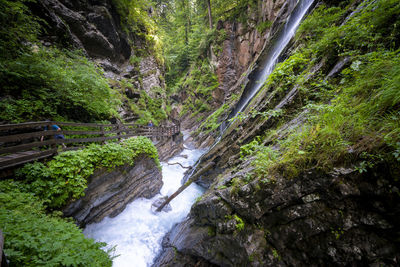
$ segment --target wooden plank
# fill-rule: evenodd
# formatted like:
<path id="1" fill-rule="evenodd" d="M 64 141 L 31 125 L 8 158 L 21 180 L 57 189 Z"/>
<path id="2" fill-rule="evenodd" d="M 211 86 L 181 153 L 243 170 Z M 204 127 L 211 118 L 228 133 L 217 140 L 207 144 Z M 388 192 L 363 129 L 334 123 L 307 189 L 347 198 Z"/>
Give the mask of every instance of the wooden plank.
<path id="1" fill-rule="evenodd" d="M 68 135 L 103 135 L 117 133 L 124 131 L 127 132 L 132 133 L 136 131 L 135 129 L 129 129 L 125 130 L 119 129 L 121 130 L 103 131 L 105 132 L 99 131 L 74 131 L 70 130 L 62 131 L 44 131 L 28 133 L 20 134 L 5 136 L 1 136 L 0 138 L 0 142 L 5 142 L 3 143 L 20 141 L 36 137 L 47 136 L 59 134 Z"/>
<path id="2" fill-rule="evenodd" d="M 20 141 L 35 137 L 37 137 L 53 135 L 60 133 L 60 131 L 48 130 L 50 131 L 42 131 L 27 133 L 4 136 L 1 136 L 0 138 L 0 142 L 6 142 L 4 143 L 11 142 Z"/>
<path id="3" fill-rule="evenodd" d="M 8 124 L 0 125 L 0 131 L 11 130 L 17 129 L 30 128 L 42 126 L 42 127 L 53 124 L 61 126 L 65 126 L 86 127 L 94 127 L 98 128 L 103 127 L 114 127 L 118 125 L 114 124 L 104 124 L 88 123 L 84 123 L 62 122 L 48 121 L 45 121 L 41 122 L 31 122 L 15 124 Z M 153 129 L 158 127 L 156 127 L 147 126 L 132 124 L 121 124 L 122 126 L 127 127 L 132 127 L 146 129 Z"/>
<path id="4" fill-rule="evenodd" d="M 100 126 L 107 127 L 113 127 L 116 125 L 114 124 L 106 124 L 88 123 L 82 123 L 64 122 L 54 122 L 54 124 L 62 126 L 72 126 L 89 127 L 102 127 Z"/>
<path id="5" fill-rule="evenodd" d="M 19 145 L 5 148 L 0 149 L 0 154 L 11 153 L 19 152 L 23 151 L 28 150 L 35 147 L 40 147 L 48 145 L 57 144 L 57 141 L 60 139 L 51 139 L 53 140 L 48 140 L 41 142 L 37 142 L 26 144 Z"/>
<path id="6" fill-rule="evenodd" d="M 0 131 L 3 131 L 16 129 L 31 128 L 41 126 L 45 126 L 50 124 L 53 122 L 49 122 L 48 121 L 44 122 L 31 122 L 15 124 L 6 124 L 0 125 Z"/>
<path id="7" fill-rule="evenodd" d="M 18 165 L 33 161 L 39 159 L 51 156 L 56 153 L 57 153 L 57 149 L 50 149 L 52 150 L 41 151 L 37 151 L 39 152 L 33 155 L 29 155 L 20 157 L 5 161 L 1 161 L 0 159 L 0 169 L 2 169 Z"/>
<path id="8" fill-rule="evenodd" d="M 61 126 L 70 126 L 91 127 L 102 127 L 100 126 L 107 127 L 113 127 L 116 125 L 114 124 L 107 124 L 87 123 L 81 123 L 63 122 L 47 121 L 44 121 L 40 122 L 30 122 L 15 124 L 6 124 L 0 125 L 0 131 L 12 130 L 16 129 L 31 128 L 35 127 L 51 125 L 53 124 Z"/>
<path id="9" fill-rule="evenodd" d="M 48 140 L 41 142 L 35 142 L 27 144 L 24 144 L 6 148 L 0 149 L 0 154 L 11 153 L 13 153 L 28 150 L 35 147 L 40 147 L 48 145 L 59 144 L 77 143 L 90 142 L 98 142 L 119 138 L 126 138 L 134 136 L 136 136 L 136 134 L 129 134 L 127 135 L 123 135 L 107 137 L 82 138 L 74 139 L 54 139 Z"/>

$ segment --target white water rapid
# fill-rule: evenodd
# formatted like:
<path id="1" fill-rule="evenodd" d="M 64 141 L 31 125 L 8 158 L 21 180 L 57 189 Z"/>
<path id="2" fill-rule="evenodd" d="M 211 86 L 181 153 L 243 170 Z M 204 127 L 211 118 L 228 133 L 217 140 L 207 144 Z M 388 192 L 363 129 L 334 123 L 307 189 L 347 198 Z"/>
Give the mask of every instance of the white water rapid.
<path id="1" fill-rule="evenodd" d="M 169 165 L 163 162 L 162 167 L 163 180 L 164 184 L 161 190 L 161 195 L 159 194 L 152 199 L 140 198 L 127 205 L 126 209 L 120 214 L 113 218 L 106 217 L 100 223 L 90 224 L 85 228 L 84 233 L 87 237 L 94 238 L 96 241 L 108 243 L 108 248 L 116 245 L 116 250 L 115 255 L 120 255 L 113 260 L 113 267 L 135 267 L 150 266 L 157 255 L 161 250 L 161 245 L 162 239 L 169 230 L 177 223 L 181 221 L 186 217 L 197 197 L 201 196 L 203 192 L 202 188 L 193 183 L 174 199 L 170 203 L 172 210 L 168 212 L 151 212 L 151 204 L 162 196 L 173 194 L 181 185 L 181 181 L 184 175 L 185 170 L 178 165 Z M 170 163 L 174 162 L 178 162 L 185 166 L 192 166 L 205 151 L 203 150 L 193 150 L 185 149 L 181 154 L 169 160 Z M 187 158 L 181 157 L 187 154 Z"/>

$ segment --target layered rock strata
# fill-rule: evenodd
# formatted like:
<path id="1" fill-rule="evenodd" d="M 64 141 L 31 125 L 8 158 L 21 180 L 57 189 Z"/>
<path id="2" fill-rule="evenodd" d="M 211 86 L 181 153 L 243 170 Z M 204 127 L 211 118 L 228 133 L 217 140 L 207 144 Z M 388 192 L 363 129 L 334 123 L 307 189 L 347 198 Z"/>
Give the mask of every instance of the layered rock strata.
<path id="1" fill-rule="evenodd" d="M 369 174 L 363 175 L 351 168 L 337 168 L 329 174 L 312 171 L 303 174 L 292 180 L 280 178 L 272 183 L 261 184 L 254 182 L 237 188 L 237 192 L 233 194 L 230 188 L 221 188 L 222 182 L 214 184 L 203 198 L 192 208 L 189 218 L 174 228 L 164 240 L 165 251 L 154 266 L 194 266 L 200 262 L 209 266 L 341 266 L 349 264 L 356 266 L 396 266 L 400 260 L 399 245 L 395 233 L 399 233 L 399 197 L 398 192 L 399 184 L 394 184 L 388 172 L 382 166 Z M 220 178 L 226 183 L 237 177 L 245 175 L 246 171 L 242 171 L 236 174 L 230 173 Z"/>
<path id="2" fill-rule="evenodd" d="M 124 210 L 127 204 L 140 197 L 150 198 L 156 195 L 160 190 L 163 184 L 161 171 L 158 168 L 153 159 L 142 157 L 136 161 L 133 167 L 129 165 L 118 167 L 111 171 L 102 169 L 95 172 L 90 178 L 88 182 L 88 186 L 85 192 L 85 196 L 69 204 L 64 210 L 64 215 L 73 217 L 79 225 L 83 227 L 89 223 L 98 222 L 107 216 L 114 217 Z"/>

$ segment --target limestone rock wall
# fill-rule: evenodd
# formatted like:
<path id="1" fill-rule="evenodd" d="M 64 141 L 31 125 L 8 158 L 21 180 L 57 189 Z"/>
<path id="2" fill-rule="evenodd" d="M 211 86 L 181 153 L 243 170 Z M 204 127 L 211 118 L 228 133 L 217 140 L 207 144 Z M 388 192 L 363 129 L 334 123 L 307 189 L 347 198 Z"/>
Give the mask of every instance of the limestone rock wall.
<path id="1" fill-rule="evenodd" d="M 214 167 L 200 177 L 199 183 L 208 189 L 201 199 L 192 208 L 186 220 L 179 224 L 165 237 L 163 243 L 164 249 L 153 266 L 398 266 L 400 261 L 399 227 L 398 220 L 400 216 L 400 183 L 398 179 L 398 168 L 381 163 L 365 172 L 360 172 L 355 154 L 350 150 L 348 156 L 356 159 L 352 163 L 334 162 L 335 166 L 327 172 L 316 168 L 304 169 L 289 178 L 278 175 L 272 177 L 259 175 L 247 176 L 254 171 L 253 158 L 240 159 L 240 147 L 271 130 L 274 134 L 264 140 L 264 145 L 275 145 L 274 149 L 279 149 L 279 143 L 275 140 L 283 140 L 288 133 L 300 128 L 307 118 L 309 111 L 303 106 L 298 83 L 277 92 L 272 86 L 261 91 L 251 103 L 251 109 L 256 112 L 265 112 L 271 110 L 284 110 L 287 121 L 271 116 L 246 116 L 242 121 L 236 120 L 226 131 L 219 142 L 206 153 L 196 168 L 200 169 L 211 162 L 215 163 Z M 334 63 L 324 59 L 314 62 L 305 79 L 307 80 L 319 75 L 327 80 L 333 77 L 349 64 L 349 58 L 339 56 Z M 297 44 L 293 43 L 291 49 Z"/>
<path id="2" fill-rule="evenodd" d="M 127 36 L 122 30 L 120 24 L 120 18 L 110 0 L 94 1 L 42 0 L 31 4 L 31 9 L 33 13 L 44 19 L 47 23 L 42 38 L 45 42 L 54 43 L 60 43 L 65 46 L 71 45 L 86 52 L 90 57 L 97 58 L 106 59 L 114 63 L 120 63 L 126 61 L 131 56 L 131 51 Z"/>
<path id="3" fill-rule="evenodd" d="M 273 35 L 278 27 L 285 21 L 295 6 L 296 1 L 292 0 L 288 1 L 278 0 L 280 1 L 267 0 L 259 1 L 259 9 L 254 11 L 249 9 L 249 20 L 247 24 L 235 22 L 219 22 L 217 28 L 225 30 L 227 37 L 222 46 L 222 51 L 217 60 L 217 67 L 216 71 L 220 85 L 218 89 L 213 94 L 215 100 L 220 103 L 224 102 L 226 97 L 233 93 L 237 93 L 238 88 L 235 85 L 243 74 L 258 57 Z M 267 27 L 264 31 L 260 32 L 256 25 L 270 22 L 270 27 Z"/>
<path id="4" fill-rule="evenodd" d="M 121 119 L 128 123 L 138 119 L 137 115 L 132 110 L 130 101 L 136 102 L 140 96 L 140 91 L 145 91 L 147 95 L 153 98 L 163 99 L 164 104 L 166 99 L 165 84 L 163 77 L 163 67 L 159 64 L 154 55 L 150 53 L 144 57 L 139 55 L 144 51 L 149 51 L 144 37 L 132 32 L 127 34 L 121 24 L 121 18 L 112 0 L 81 0 L 77 1 L 63 0 L 41 0 L 28 3 L 33 13 L 45 21 L 43 25 L 44 30 L 40 38 L 45 46 L 57 45 L 66 48 L 80 49 L 99 66 L 103 68 L 105 76 L 113 81 L 111 87 L 124 93 L 119 112 Z M 132 88 L 120 88 L 118 84 L 122 79 L 132 84 Z"/>
<path id="5" fill-rule="evenodd" d="M 133 166 L 128 165 L 119 167 L 111 171 L 102 169 L 95 172 L 88 181 L 88 186 L 85 192 L 85 196 L 80 199 L 69 204 L 64 210 L 64 215 L 73 217 L 83 228 L 87 223 L 98 222 L 107 216 L 114 217 L 124 210 L 127 204 L 140 197 L 151 198 L 159 192 L 163 184 L 161 171 L 158 168 L 153 160 L 143 156 L 140 160 L 137 160 Z"/>
<path id="6" fill-rule="evenodd" d="M 350 264 L 354 266 L 398 266 L 400 255 L 395 233 L 400 231 L 397 221 L 399 214 L 398 203 L 400 196 L 391 189 L 399 185 L 394 185 L 389 173 L 381 166 L 371 173 L 362 175 L 357 171 L 347 168 L 337 168 L 330 174 L 312 172 L 304 173 L 294 180 L 282 178 L 272 184 L 258 185 L 252 182 L 238 189 L 237 193 L 232 195 L 228 189 L 219 189 L 217 184 L 192 208 L 189 218 L 174 228 L 164 240 L 165 251 L 154 266 L 194 266 L 200 262 L 207 262 L 208 266 L 342 266 Z M 222 179 L 231 179 L 240 175 L 231 173 Z M 237 225 L 241 223 L 235 216 L 243 220 L 243 228 Z"/>

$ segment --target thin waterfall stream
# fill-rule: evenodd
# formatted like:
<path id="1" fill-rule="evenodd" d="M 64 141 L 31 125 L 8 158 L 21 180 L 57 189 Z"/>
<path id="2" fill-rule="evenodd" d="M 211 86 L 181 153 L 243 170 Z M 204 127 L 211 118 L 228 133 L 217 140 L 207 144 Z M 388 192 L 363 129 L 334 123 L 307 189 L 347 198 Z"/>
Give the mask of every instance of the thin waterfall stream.
<path id="1" fill-rule="evenodd" d="M 182 179 L 186 170 L 177 164 L 171 165 L 162 162 L 163 186 L 160 193 L 151 199 L 140 198 L 129 204 L 122 213 L 113 218 L 107 217 L 100 222 L 88 225 L 84 230 L 84 234 L 100 242 L 106 242 L 110 248 L 115 246 L 115 255 L 120 255 L 113 260 L 113 266 L 117 267 L 132 266 L 150 266 L 162 248 L 161 242 L 165 235 L 176 223 L 180 222 L 186 217 L 197 198 L 203 194 L 204 189 L 193 183 L 169 203 L 173 209 L 168 212 L 153 212 L 151 208 L 152 203 L 164 196 L 172 195 L 181 185 Z M 256 71 L 235 108 L 228 118 L 232 118 L 243 111 L 262 86 L 274 68 L 279 58 L 293 36 L 301 21 L 315 0 L 300 0 L 285 24 L 278 33 L 273 46 L 267 51 L 266 56 Z M 177 162 L 185 166 L 196 166 L 202 155 L 208 152 L 210 149 L 184 149 L 181 154 L 169 160 L 169 162 Z M 219 137 L 214 145 L 219 142 Z"/>
<path id="2" fill-rule="evenodd" d="M 275 67 L 290 41 L 293 37 L 300 23 L 315 0 L 300 0 L 281 29 L 277 33 L 273 41 L 273 43 L 266 52 L 264 57 L 259 64 L 260 65 L 252 76 L 235 108 L 232 111 L 228 118 L 231 119 L 235 117 L 246 108 L 249 103 L 262 87 L 270 74 L 271 74 Z M 225 130 L 228 125 L 222 129 Z"/>

